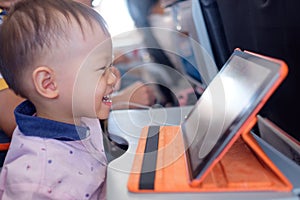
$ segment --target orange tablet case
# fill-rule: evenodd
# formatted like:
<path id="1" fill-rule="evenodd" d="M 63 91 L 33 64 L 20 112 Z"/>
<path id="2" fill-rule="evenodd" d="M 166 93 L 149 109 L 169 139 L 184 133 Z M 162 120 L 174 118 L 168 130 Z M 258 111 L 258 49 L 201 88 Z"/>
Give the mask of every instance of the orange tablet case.
<path id="1" fill-rule="evenodd" d="M 143 128 L 132 167 L 127 186 L 130 192 L 196 192 L 253 191 L 291 191 L 293 186 L 289 181 L 273 163 L 267 155 L 265 154 L 251 134 L 250 131 L 256 122 L 256 115 L 261 108 L 286 76 L 288 70 L 286 65 L 283 61 L 263 56 L 263 57 L 281 64 L 282 68 L 280 76 L 275 84 L 268 92 L 258 106 L 253 110 L 251 114 L 239 130 L 231 140 L 219 156 L 213 162 L 200 179 L 197 179 L 190 182 L 188 172 L 183 139 L 180 126 L 160 126 L 160 135 L 164 135 L 164 144 L 161 144 L 159 139 L 154 189 L 153 190 L 139 189 L 139 182 L 148 130 L 148 126 Z M 162 157 L 167 158 L 175 155 L 176 159 L 167 161 L 163 161 Z"/>
<path id="2" fill-rule="evenodd" d="M 165 139 L 170 148 L 165 148 L 158 151 L 158 159 L 154 190 L 143 190 L 139 189 L 140 174 L 142 166 L 143 154 L 147 137 L 148 127 L 143 128 L 141 138 L 137 150 L 128 182 L 128 190 L 132 192 L 142 192 L 146 193 L 151 192 L 203 192 L 248 191 L 292 191 L 292 185 L 289 181 L 273 163 L 260 147 L 250 132 L 245 132 L 240 136 L 236 140 L 229 149 L 225 150 L 221 160 L 217 160 L 207 172 L 204 176 L 203 180 L 197 185 L 191 185 L 189 181 L 183 142 L 180 126 L 161 127 L 161 134 L 176 133 L 176 135 L 170 135 Z M 171 159 L 166 161 L 168 163 L 163 163 L 161 157 L 171 157 L 173 153 L 177 154 L 177 159 L 171 162 Z M 176 152 L 173 152 L 172 145 L 177 145 Z"/>

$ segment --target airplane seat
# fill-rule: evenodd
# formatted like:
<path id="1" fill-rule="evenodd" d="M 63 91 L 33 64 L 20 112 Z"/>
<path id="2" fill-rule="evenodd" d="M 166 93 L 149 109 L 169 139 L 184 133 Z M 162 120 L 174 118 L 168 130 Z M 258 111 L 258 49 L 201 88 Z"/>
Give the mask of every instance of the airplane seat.
<path id="1" fill-rule="evenodd" d="M 192 36 L 200 45 L 194 47 L 194 51 L 196 55 L 196 62 L 204 83 L 208 85 L 210 82 L 218 72 L 229 57 L 231 53 L 228 47 L 222 22 L 218 9 L 218 6 L 215 0 L 192 0 L 192 13 L 195 30 L 196 34 Z"/>
<path id="2" fill-rule="evenodd" d="M 218 68 L 218 70 L 220 70 L 229 57 L 231 53 L 228 46 L 225 35 L 223 24 L 218 7 L 216 0 L 199 0 L 200 5 L 202 10 L 203 16 L 208 34 L 214 58 L 216 65 Z"/>
<path id="3" fill-rule="evenodd" d="M 264 116 L 270 119 L 280 127 L 298 140 L 300 140 L 300 128 L 298 120 L 299 107 L 299 103 L 295 97 L 298 91 L 297 86 L 300 82 L 300 75 L 299 71 L 300 65 L 300 19 L 299 15 L 300 7 L 300 1 L 296 0 L 283 1 L 281 0 L 222 0 L 200 0 L 208 30 L 210 25 L 214 31 L 223 31 L 214 27 L 222 23 L 224 30 L 224 34 L 230 53 L 236 48 L 239 48 L 263 54 L 268 56 L 276 57 L 285 61 L 289 68 L 289 73 L 287 77 L 260 112 L 260 115 Z M 213 15 L 218 16 L 213 12 L 217 9 L 209 6 L 217 6 L 221 22 L 213 19 Z M 211 40 L 212 49 L 224 47 L 218 47 L 216 43 Z M 222 56 L 222 53 L 216 51 L 218 56 Z M 216 37 L 213 33 L 209 33 L 211 37 Z M 224 41 L 222 34 L 220 40 Z M 226 44 L 224 50 L 226 53 Z M 212 22 L 211 26 L 208 22 Z"/>

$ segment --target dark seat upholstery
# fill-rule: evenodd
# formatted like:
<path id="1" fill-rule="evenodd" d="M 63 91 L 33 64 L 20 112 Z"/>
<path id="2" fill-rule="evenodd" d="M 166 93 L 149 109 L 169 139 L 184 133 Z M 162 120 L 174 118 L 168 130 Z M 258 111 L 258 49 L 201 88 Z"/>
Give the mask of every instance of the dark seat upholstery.
<path id="1" fill-rule="evenodd" d="M 298 140 L 300 140 L 300 125 L 298 117 L 300 104 L 296 97 L 298 91 L 297 87 L 300 83 L 300 75 L 299 71 L 300 65 L 300 0 L 221 0 L 212 0 L 209 4 L 217 6 L 221 20 L 221 24 L 225 34 L 220 36 L 220 40 L 225 35 L 226 40 L 230 53 L 237 47 L 284 60 L 289 65 L 289 75 L 263 108 L 259 114 L 270 119 L 280 127 Z M 203 5 L 210 0 L 199 0 Z M 223 52 L 218 54 L 227 53 L 226 44 Z M 213 18 L 209 21 L 214 24 Z M 215 28 L 215 30 L 220 30 L 220 28 Z M 223 48 L 215 46 L 214 48 Z M 220 22 L 216 21 L 215 25 Z M 201 9 L 205 9 L 204 5 Z M 212 45 L 215 45 L 212 41 Z"/>
<path id="2" fill-rule="evenodd" d="M 200 0 L 200 4 L 203 14 L 203 16 L 207 30 L 209 38 L 211 45 L 212 51 L 214 55 L 215 62 L 219 70 L 221 69 L 223 65 L 227 60 L 231 53 L 228 46 L 226 38 L 222 20 L 216 0 Z"/>

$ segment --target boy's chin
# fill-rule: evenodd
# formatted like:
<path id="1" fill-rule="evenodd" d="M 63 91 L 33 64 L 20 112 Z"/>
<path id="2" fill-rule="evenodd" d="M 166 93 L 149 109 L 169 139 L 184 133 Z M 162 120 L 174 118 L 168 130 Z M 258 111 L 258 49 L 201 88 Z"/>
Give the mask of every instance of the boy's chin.
<path id="1" fill-rule="evenodd" d="M 107 120 L 108 119 L 108 115 L 107 117 L 97 117 L 98 119 L 103 120 Z"/>
<path id="2" fill-rule="evenodd" d="M 101 120 L 105 120 L 108 119 L 110 111 L 110 110 L 107 112 L 100 112 L 97 116 L 97 118 Z"/>

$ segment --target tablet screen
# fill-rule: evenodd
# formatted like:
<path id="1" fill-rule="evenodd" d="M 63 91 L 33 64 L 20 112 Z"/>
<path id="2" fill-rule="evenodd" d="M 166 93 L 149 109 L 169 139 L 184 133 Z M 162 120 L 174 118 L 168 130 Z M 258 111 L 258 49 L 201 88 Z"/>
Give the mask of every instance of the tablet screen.
<path id="1" fill-rule="evenodd" d="M 194 107 L 185 120 L 182 125 L 182 129 L 185 141 L 185 145 L 187 153 L 187 157 L 191 179 L 199 179 L 207 169 L 223 150 L 246 120 L 276 82 L 280 75 L 281 65 L 275 62 L 255 56 L 251 54 L 236 50 L 225 64 L 221 70 L 211 82 L 206 89 Z"/>

